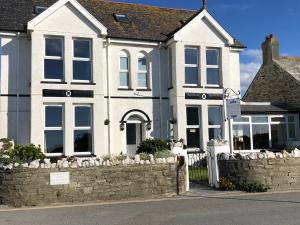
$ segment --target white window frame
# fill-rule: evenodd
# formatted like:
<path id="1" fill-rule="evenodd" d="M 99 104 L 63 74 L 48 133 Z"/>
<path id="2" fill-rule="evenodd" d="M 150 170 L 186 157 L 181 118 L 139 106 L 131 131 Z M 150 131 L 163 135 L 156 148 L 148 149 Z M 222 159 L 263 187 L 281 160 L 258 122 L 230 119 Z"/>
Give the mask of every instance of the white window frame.
<path id="1" fill-rule="evenodd" d="M 223 138 L 223 121 L 222 123 L 223 119 L 222 120 L 223 112 L 223 107 L 220 105 L 208 105 L 207 108 L 207 112 L 208 112 L 210 107 L 218 107 L 220 111 L 220 125 L 209 125 L 209 115 L 207 119 L 208 119 L 208 135 L 209 133 L 209 129 L 221 129 L 221 135 Z"/>
<path id="2" fill-rule="evenodd" d="M 254 152 L 258 152 L 261 150 L 259 149 L 254 149 L 253 136 L 253 131 L 252 126 L 255 125 L 268 125 L 269 135 L 269 147 L 272 148 L 272 146 L 271 125 L 275 125 L 282 124 L 286 125 L 286 133 L 287 141 L 291 141 L 296 140 L 298 135 L 297 134 L 299 128 L 298 123 L 297 114 L 291 114 L 275 115 L 277 114 L 271 115 L 263 115 L 259 114 L 261 115 L 242 115 L 242 117 L 248 118 L 249 122 L 235 122 L 233 121 L 231 128 L 233 131 L 233 125 L 249 125 L 250 127 L 250 139 L 251 149 L 249 150 L 238 150 L 234 149 L 235 152 L 250 152 L 248 151 Z M 289 135 L 288 131 L 288 127 L 290 124 L 294 124 L 295 128 L 295 138 L 290 138 Z M 253 122 L 252 118 L 254 117 L 267 117 L 269 121 L 265 122 Z M 274 122 L 273 123 L 272 118 L 285 118 L 285 122 Z M 294 122 L 288 122 L 288 117 L 290 116 L 294 117 Z"/>
<path id="3" fill-rule="evenodd" d="M 198 118 L 199 124 L 197 125 L 188 125 L 187 120 L 187 114 L 186 117 L 186 128 L 185 132 L 186 138 L 186 145 L 187 143 L 187 129 L 199 129 L 199 146 L 200 144 L 199 148 L 191 147 L 193 148 L 187 148 L 188 150 L 193 151 L 199 150 L 200 147 L 201 149 L 202 143 L 201 137 L 202 129 L 202 125 L 201 127 L 202 121 L 202 110 L 201 112 L 202 107 L 198 105 L 186 105 L 186 111 L 187 113 L 187 108 L 198 108 Z"/>
<path id="4" fill-rule="evenodd" d="M 148 58 L 146 54 L 146 53 L 141 52 L 138 54 L 137 69 L 137 83 L 138 89 L 148 89 L 149 87 L 149 73 Z M 143 86 L 139 86 L 138 81 L 138 76 L 140 73 L 146 75 L 146 86 L 142 87 Z M 138 62 L 140 58 L 141 59 L 144 58 L 146 59 L 146 70 L 141 70 L 140 71 L 139 66 Z"/>
<path id="5" fill-rule="evenodd" d="M 122 89 L 130 89 L 131 84 L 130 79 L 131 81 L 130 76 L 130 56 L 128 52 L 124 50 L 120 51 L 118 56 L 119 70 L 119 88 Z M 120 83 L 121 79 L 120 79 L 121 77 L 121 73 L 127 73 L 128 77 L 128 85 L 126 86 L 121 86 L 121 81 Z M 127 70 L 123 69 L 121 69 L 121 58 L 127 58 L 128 67 Z"/>
<path id="6" fill-rule="evenodd" d="M 93 72 L 92 55 L 93 57 L 92 48 L 92 41 L 91 39 L 83 38 L 73 38 L 72 45 L 73 45 L 72 64 L 73 71 L 72 78 L 72 82 L 75 83 L 91 83 L 93 80 Z M 75 61 L 90 62 L 91 72 L 90 77 L 91 75 L 90 80 L 86 80 L 74 79 L 74 71 L 73 62 Z M 83 41 L 88 41 L 89 43 L 89 58 L 75 57 L 75 47 L 74 43 L 76 40 Z"/>
<path id="7" fill-rule="evenodd" d="M 196 84 L 190 84 L 186 83 L 186 73 L 184 69 L 184 85 L 187 86 L 196 87 L 200 85 L 200 68 L 199 64 L 200 65 L 199 61 L 200 55 L 200 48 L 198 47 L 189 46 L 185 46 L 184 49 L 184 68 L 197 68 L 197 75 L 198 83 Z M 185 50 L 188 49 L 192 49 L 197 50 L 197 64 L 186 64 L 185 54 Z"/>
<path id="8" fill-rule="evenodd" d="M 45 156 L 54 157 L 59 156 L 63 156 L 65 153 L 65 140 L 64 133 L 65 135 L 64 128 L 64 104 L 56 103 L 46 103 L 43 108 L 44 110 L 44 146 L 44 152 Z M 61 153 L 47 153 L 46 144 L 46 142 L 45 131 L 63 131 L 63 152 Z M 62 126 L 60 127 L 47 127 L 46 124 L 46 108 L 48 107 L 61 107 L 62 109 Z"/>
<path id="9" fill-rule="evenodd" d="M 221 68 L 220 70 L 221 66 L 220 67 L 221 63 L 221 50 L 220 48 L 208 47 L 207 46 L 205 53 L 207 56 L 207 51 L 210 50 L 216 50 L 218 53 L 218 65 L 208 65 L 207 63 L 207 58 L 206 60 L 206 64 L 205 62 L 206 68 L 206 87 L 220 87 L 221 85 Z M 208 81 L 208 72 L 207 74 L 208 69 L 211 69 L 209 68 L 214 69 L 218 69 L 219 73 L 219 83 L 218 85 L 212 84 L 208 84 L 207 79 Z"/>
<path id="10" fill-rule="evenodd" d="M 94 139 L 93 122 L 93 105 L 91 104 L 75 104 L 73 105 L 74 119 L 73 136 L 73 151 L 75 156 L 80 156 L 89 155 L 93 154 L 94 150 Z M 75 134 L 74 136 L 75 131 L 91 131 L 92 137 L 92 147 L 91 152 L 75 152 Z M 91 112 L 91 122 L 90 126 L 82 127 L 76 127 L 76 107 L 89 107 Z"/>
<path id="11" fill-rule="evenodd" d="M 65 45 L 64 41 L 64 37 L 58 36 L 45 36 L 44 39 L 44 52 L 43 69 L 43 81 L 58 82 L 63 82 L 65 79 L 65 57 L 64 59 L 65 52 L 64 47 Z M 45 61 L 46 59 L 53 60 L 62 60 L 63 62 L 63 75 L 62 79 L 53 79 L 45 78 Z M 62 56 L 47 56 L 46 53 L 46 40 L 48 39 L 57 39 L 61 40 L 62 44 Z"/>

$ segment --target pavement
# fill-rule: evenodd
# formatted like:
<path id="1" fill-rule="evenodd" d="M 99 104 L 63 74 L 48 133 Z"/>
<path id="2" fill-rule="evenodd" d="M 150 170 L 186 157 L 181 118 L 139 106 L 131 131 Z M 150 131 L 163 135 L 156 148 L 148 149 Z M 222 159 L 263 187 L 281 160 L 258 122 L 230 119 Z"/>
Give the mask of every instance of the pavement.
<path id="1" fill-rule="evenodd" d="M 5 208 L 0 209 L 0 224 L 3 225 L 300 225 L 300 192 L 275 192 L 254 194 L 250 194 L 239 192 L 222 192 L 204 188 L 192 189 L 187 195 L 171 198 L 161 199 L 124 201 L 120 202 L 98 203 L 93 203 L 78 205 L 59 205 L 55 206 L 17 209 Z"/>

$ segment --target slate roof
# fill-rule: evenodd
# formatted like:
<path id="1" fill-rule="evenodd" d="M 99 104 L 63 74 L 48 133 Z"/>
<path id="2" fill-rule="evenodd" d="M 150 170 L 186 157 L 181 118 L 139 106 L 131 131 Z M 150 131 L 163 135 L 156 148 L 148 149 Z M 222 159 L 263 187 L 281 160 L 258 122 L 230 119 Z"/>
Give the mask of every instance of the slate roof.
<path id="1" fill-rule="evenodd" d="M 108 36 L 113 38 L 132 39 L 154 41 L 166 41 L 178 30 L 184 26 L 193 18 L 201 12 L 199 11 L 164 8 L 138 4 L 122 3 L 100 0 L 78 0 L 91 14 L 105 26 L 108 28 Z M 0 0 L 0 31 L 14 31 L 27 32 L 26 23 L 36 16 L 33 12 L 34 6 L 43 6 L 48 7 L 55 3 L 58 0 Z M 121 14 L 127 14 L 131 22 L 129 23 L 121 23 L 116 21 L 113 15 L 114 13 Z M 240 42 L 236 40 L 233 47 L 242 48 L 246 47 Z"/>
<path id="2" fill-rule="evenodd" d="M 278 60 L 274 60 L 274 62 L 278 64 L 282 69 L 286 71 L 291 75 L 297 80 L 300 82 L 300 58 L 294 57 L 280 57 L 280 59 Z"/>
<path id="3" fill-rule="evenodd" d="M 298 114 L 299 110 L 289 107 L 282 105 L 277 105 L 279 106 L 273 105 L 267 105 L 256 104 L 258 105 L 252 104 L 247 104 L 243 105 L 242 103 L 241 108 L 242 115 L 243 114 L 265 114 L 290 113 L 294 112 Z"/>

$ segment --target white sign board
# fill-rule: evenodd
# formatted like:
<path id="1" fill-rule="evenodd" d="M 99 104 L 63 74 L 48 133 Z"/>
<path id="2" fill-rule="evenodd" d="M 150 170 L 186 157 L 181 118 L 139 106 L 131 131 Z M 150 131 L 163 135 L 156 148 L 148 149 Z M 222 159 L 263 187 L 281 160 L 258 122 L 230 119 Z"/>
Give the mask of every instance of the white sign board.
<path id="1" fill-rule="evenodd" d="M 68 172 L 53 172 L 51 173 L 50 174 L 50 185 L 65 185 L 70 183 L 70 173 Z"/>
<path id="2" fill-rule="evenodd" d="M 226 102 L 226 107 L 227 119 L 232 119 L 239 118 L 241 116 L 241 112 L 240 99 L 227 99 Z"/>

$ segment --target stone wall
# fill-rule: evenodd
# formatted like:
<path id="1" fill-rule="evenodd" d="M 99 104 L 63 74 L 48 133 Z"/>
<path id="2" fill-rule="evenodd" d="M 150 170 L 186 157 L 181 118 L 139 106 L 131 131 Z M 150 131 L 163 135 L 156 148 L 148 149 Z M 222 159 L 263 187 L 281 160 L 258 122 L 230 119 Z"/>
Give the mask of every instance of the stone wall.
<path id="1" fill-rule="evenodd" d="M 247 160 L 243 159 L 237 160 L 219 160 L 219 173 L 220 177 L 226 177 L 238 183 L 243 181 L 252 182 L 258 182 L 264 184 L 272 190 L 277 191 L 300 190 L 300 158 L 275 158 L 273 159 L 267 159 Z"/>
<path id="2" fill-rule="evenodd" d="M 185 191 L 185 167 L 179 167 L 177 163 L 164 163 L 166 164 L 144 165 L 133 165 L 105 167 L 73 168 L 50 168 L 52 169 L 39 168 L 35 169 L 31 168 L 24 168 L 20 167 L 5 171 L 0 171 L 0 203 L 17 207 L 42 205 L 54 203 L 62 203 L 83 202 L 105 200 L 118 200 L 145 197 L 174 195 Z M 50 173 L 55 172 L 69 172 L 70 176 L 70 183 L 66 185 L 60 185 L 54 186 L 50 185 Z"/>

